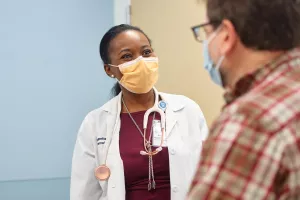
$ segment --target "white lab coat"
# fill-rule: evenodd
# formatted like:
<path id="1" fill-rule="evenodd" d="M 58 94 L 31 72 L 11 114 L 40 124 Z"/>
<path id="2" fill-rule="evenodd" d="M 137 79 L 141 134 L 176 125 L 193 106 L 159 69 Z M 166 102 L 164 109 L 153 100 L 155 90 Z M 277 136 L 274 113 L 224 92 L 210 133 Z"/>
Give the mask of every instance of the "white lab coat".
<path id="1" fill-rule="evenodd" d="M 120 156 L 119 147 L 120 114 L 121 110 L 121 93 L 100 108 L 89 113 L 84 120 L 79 131 L 74 151 L 72 167 L 70 197 L 71 200 L 125 200 L 125 192 L 124 170 L 122 160 Z M 183 200 L 187 193 L 198 163 L 203 140 L 207 137 L 208 131 L 204 117 L 198 105 L 193 101 L 188 98 L 183 96 L 159 93 L 160 97 L 167 102 L 166 117 L 166 133 L 168 137 L 167 143 L 169 150 L 169 160 L 171 191 L 171 200 Z M 98 166 L 105 163 L 105 156 L 107 156 L 106 165 L 110 168 L 111 172 L 110 178 L 105 181 L 98 181 L 94 175 L 94 169 Z M 105 143 L 97 145 L 97 138 L 106 138 Z M 137 156 L 143 156 L 138 153 Z"/>

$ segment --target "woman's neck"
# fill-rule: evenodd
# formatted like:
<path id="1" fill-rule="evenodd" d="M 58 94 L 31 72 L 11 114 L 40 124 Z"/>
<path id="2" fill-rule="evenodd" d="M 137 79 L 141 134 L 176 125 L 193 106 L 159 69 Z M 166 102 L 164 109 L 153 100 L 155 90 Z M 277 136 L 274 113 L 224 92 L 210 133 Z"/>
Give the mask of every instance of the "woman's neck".
<path id="1" fill-rule="evenodd" d="M 128 108 L 129 112 L 136 112 L 148 110 L 149 108 L 153 107 L 155 100 L 155 94 L 153 89 L 148 92 L 149 93 L 143 94 L 135 94 L 128 91 L 124 89 L 122 89 L 122 97 L 125 103 Z M 123 104 L 122 105 L 122 113 L 127 113 L 127 112 Z"/>

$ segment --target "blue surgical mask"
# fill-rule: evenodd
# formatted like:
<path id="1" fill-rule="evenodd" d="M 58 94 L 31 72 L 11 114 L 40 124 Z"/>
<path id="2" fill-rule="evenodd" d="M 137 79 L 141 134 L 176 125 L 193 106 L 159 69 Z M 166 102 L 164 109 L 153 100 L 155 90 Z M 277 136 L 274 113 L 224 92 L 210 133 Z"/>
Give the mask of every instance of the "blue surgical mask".
<path id="1" fill-rule="evenodd" d="M 210 38 L 204 41 L 203 44 L 204 63 L 204 67 L 205 69 L 209 74 L 214 83 L 215 83 L 220 86 L 223 87 L 223 83 L 220 71 L 220 67 L 225 57 L 226 56 L 222 56 L 219 60 L 216 65 L 213 62 L 209 53 L 209 49 L 208 46 L 210 41 L 212 41 L 216 35 L 217 34 L 213 33 Z"/>

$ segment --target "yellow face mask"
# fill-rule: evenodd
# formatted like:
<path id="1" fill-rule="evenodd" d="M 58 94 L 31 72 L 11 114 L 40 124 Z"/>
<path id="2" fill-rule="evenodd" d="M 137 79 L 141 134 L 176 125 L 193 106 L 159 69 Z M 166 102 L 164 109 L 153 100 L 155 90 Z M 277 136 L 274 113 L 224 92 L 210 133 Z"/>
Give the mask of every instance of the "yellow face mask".
<path id="1" fill-rule="evenodd" d="M 123 75 L 121 79 L 122 80 L 118 80 L 119 84 L 121 84 L 124 88 L 133 93 L 140 94 L 148 93 L 154 86 L 156 83 L 158 79 L 158 58 L 156 57 L 143 57 L 141 56 L 136 59 L 122 64 L 117 66 L 108 64 L 114 67 L 118 67 L 120 71 Z"/>

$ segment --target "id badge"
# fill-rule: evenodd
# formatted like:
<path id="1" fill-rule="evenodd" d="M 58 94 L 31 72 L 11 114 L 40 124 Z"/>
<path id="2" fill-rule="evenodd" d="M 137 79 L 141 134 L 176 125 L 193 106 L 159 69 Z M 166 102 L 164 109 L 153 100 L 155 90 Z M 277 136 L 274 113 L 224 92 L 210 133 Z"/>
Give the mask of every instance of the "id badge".
<path id="1" fill-rule="evenodd" d="M 160 146 L 161 142 L 162 132 L 161 128 L 161 124 L 160 120 L 153 120 L 153 126 L 152 124 L 153 128 L 152 126 L 153 132 L 152 141 L 152 145 L 156 147 Z M 166 135 L 164 133 L 164 139 L 162 147 L 163 145 L 163 147 L 167 147 Z"/>

